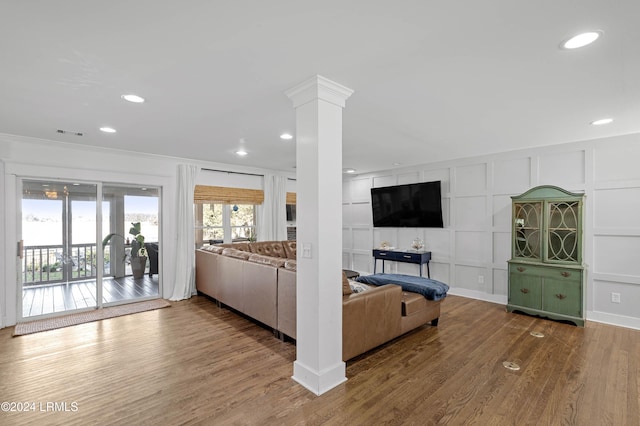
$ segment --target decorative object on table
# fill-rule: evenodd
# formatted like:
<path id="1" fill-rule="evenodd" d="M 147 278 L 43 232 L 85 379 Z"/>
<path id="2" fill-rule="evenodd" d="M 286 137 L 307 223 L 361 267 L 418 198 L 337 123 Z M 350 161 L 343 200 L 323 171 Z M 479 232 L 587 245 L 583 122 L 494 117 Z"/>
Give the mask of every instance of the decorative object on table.
<path id="1" fill-rule="evenodd" d="M 414 250 L 419 251 L 423 249 L 424 248 L 424 244 L 423 240 L 419 237 L 416 237 L 413 241 L 411 247 Z"/>
<path id="2" fill-rule="evenodd" d="M 141 226 L 140 222 L 130 223 L 132 225 L 128 232 L 134 237 L 131 241 L 131 248 L 130 261 L 133 277 L 137 279 L 143 277 L 146 265 L 148 255 L 144 244 L 145 238 L 141 233 Z M 128 241 L 129 239 L 117 233 L 111 233 L 104 238 L 102 243 L 103 249 L 110 241 L 115 236 L 120 236 L 124 241 Z"/>
<path id="3" fill-rule="evenodd" d="M 383 250 L 389 250 L 393 248 L 390 243 L 386 241 L 382 241 L 380 244 L 379 248 Z"/>

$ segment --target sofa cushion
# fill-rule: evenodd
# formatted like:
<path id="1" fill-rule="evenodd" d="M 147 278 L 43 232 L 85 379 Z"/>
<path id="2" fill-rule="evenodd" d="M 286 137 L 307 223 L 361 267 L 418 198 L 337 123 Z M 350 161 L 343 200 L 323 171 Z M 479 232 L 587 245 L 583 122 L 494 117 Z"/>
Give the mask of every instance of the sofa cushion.
<path id="1" fill-rule="evenodd" d="M 371 286 L 366 284 L 357 282 L 358 281 L 349 280 L 349 282 L 351 289 L 353 293 L 361 293 L 370 290 L 376 286 Z"/>
<path id="2" fill-rule="evenodd" d="M 281 241 L 267 241 L 261 242 L 250 243 L 249 246 L 251 252 L 257 254 L 274 257 L 287 258 L 284 247 Z"/>
<path id="3" fill-rule="evenodd" d="M 240 250 L 233 248 L 225 248 L 222 253 L 222 255 L 246 260 L 251 256 L 251 253 Z"/>
<path id="4" fill-rule="evenodd" d="M 289 259 L 293 259 L 293 260 L 297 259 L 297 244 L 295 240 L 292 241 L 288 240 L 283 242 L 284 250 L 285 248 L 286 257 Z"/>
<path id="5" fill-rule="evenodd" d="M 251 252 L 250 245 L 250 243 L 244 242 L 239 242 L 228 245 L 228 247 L 239 250 L 247 252 Z"/>
<path id="6" fill-rule="evenodd" d="M 343 297 L 352 293 L 352 289 L 351 288 L 345 272 L 343 270 L 342 273 L 342 289 Z"/>
<path id="7" fill-rule="evenodd" d="M 205 250 L 208 250 L 214 253 L 220 254 L 224 251 L 225 247 L 220 246 L 216 245 L 211 245 Z"/>
<path id="8" fill-rule="evenodd" d="M 261 264 L 273 266 L 277 268 L 282 266 L 286 263 L 286 259 L 273 257 L 256 254 L 251 254 L 248 259 L 248 261 Z"/>
<path id="9" fill-rule="evenodd" d="M 426 298 L 417 293 L 407 292 L 403 291 L 402 296 L 402 316 L 408 316 L 414 313 L 422 310 L 426 308 L 427 304 Z"/>
<path id="10" fill-rule="evenodd" d="M 297 269 L 297 264 L 296 260 L 293 260 L 289 259 L 285 261 L 284 268 L 288 270 L 296 271 Z"/>

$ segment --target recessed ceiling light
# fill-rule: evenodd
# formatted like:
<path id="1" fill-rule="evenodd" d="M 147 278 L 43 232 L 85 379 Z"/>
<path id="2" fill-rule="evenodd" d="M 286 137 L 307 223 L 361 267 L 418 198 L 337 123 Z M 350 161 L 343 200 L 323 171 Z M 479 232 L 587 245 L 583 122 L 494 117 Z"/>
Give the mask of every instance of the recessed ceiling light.
<path id="1" fill-rule="evenodd" d="M 595 31 L 587 32 L 576 35 L 565 41 L 560 46 L 565 49 L 574 49 L 583 47 L 592 43 L 596 41 L 603 33 L 602 31 L 599 30 Z"/>
<path id="2" fill-rule="evenodd" d="M 141 103 L 145 102 L 145 99 L 137 95 L 133 94 L 124 94 L 126 95 L 122 95 L 121 98 L 129 102 L 136 103 Z"/>
<path id="3" fill-rule="evenodd" d="M 612 122 L 614 120 L 611 118 L 603 118 L 605 119 L 600 119 L 592 122 L 589 124 L 597 126 L 608 124 Z"/>
<path id="4" fill-rule="evenodd" d="M 287 133 L 284 133 L 280 135 L 280 138 L 284 140 L 289 140 L 293 139 L 293 136 L 291 134 Z"/>
<path id="5" fill-rule="evenodd" d="M 356 170 L 352 168 L 347 168 L 343 169 L 343 172 L 348 174 L 352 174 L 356 172 Z"/>
<path id="6" fill-rule="evenodd" d="M 116 130 L 114 128 L 108 127 L 101 127 L 99 130 L 106 133 L 116 133 Z"/>
<path id="7" fill-rule="evenodd" d="M 242 150 L 239 150 L 235 152 L 238 156 L 246 156 L 248 153 L 246 151 Z"/>

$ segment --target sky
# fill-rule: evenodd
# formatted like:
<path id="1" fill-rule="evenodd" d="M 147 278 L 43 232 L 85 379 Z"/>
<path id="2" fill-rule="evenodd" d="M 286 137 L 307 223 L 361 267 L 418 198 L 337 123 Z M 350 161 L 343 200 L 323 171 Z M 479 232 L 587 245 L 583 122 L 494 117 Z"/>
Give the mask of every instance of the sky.
<path id="1" fill-rule="evenodd" d="M 55 245 L 62 244 L 62 200 L 44 200 L 22 199 L 22 238 L 26 245 Z M 73 244 L 95 243 L 95 225 L 96 201 L 76 201 L 72 201 L 73 223 Z M 125 214 L 148 214 L 158 216 L 158 197 L 130 196 L 125 196 Z M 158 241 L 158 236 L 157 224 L 143 223 L 143 233 L 148 241 Z M 109 203 L 103 203 L 103 230 L 109 230 Z M 33 216 L 40 221 L 29 221 L 24 219 Z"/>

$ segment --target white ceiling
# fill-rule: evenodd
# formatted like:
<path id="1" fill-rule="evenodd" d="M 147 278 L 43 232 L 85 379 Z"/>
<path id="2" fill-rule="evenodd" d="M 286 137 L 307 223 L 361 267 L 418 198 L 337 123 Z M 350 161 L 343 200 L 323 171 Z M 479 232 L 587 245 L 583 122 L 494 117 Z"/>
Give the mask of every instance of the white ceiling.
<path id="1" fill-rule="evenodd" d="M 294 109 L 283 92 L 317 73 L 355 90 L 344 109 L 344 166 L 363 172 L 462 157 L 640 132 L 640 0 L 520 0 L 448 1 L 418 0 L 374 1 L 368 0 L 178 1 L 0 0 L 0 132 L 4 133 L 187 158 L 292 171 L 295 164 L 295 142 L 278 139 L 283 131 L 295 132 Z M 595 29 L 604 30 L 604 36 L 589 47 L 571 51 L 558 49 L 560 42 L 579 32 Z M 141 105 L 126 103 L 119 96 L 133 91 L 149 100 Z M 609 116 L 616 120 L 607 126 L 590 126 L 590 121 Z M 234 155 L 242 140 L 249 155 L 243 158 Z M 119 130 L 116 134 L 103 134 L 97 128 L 107 125 Z M 85 133 L 83 137 L 57 134 L 58 129 Z"/>

